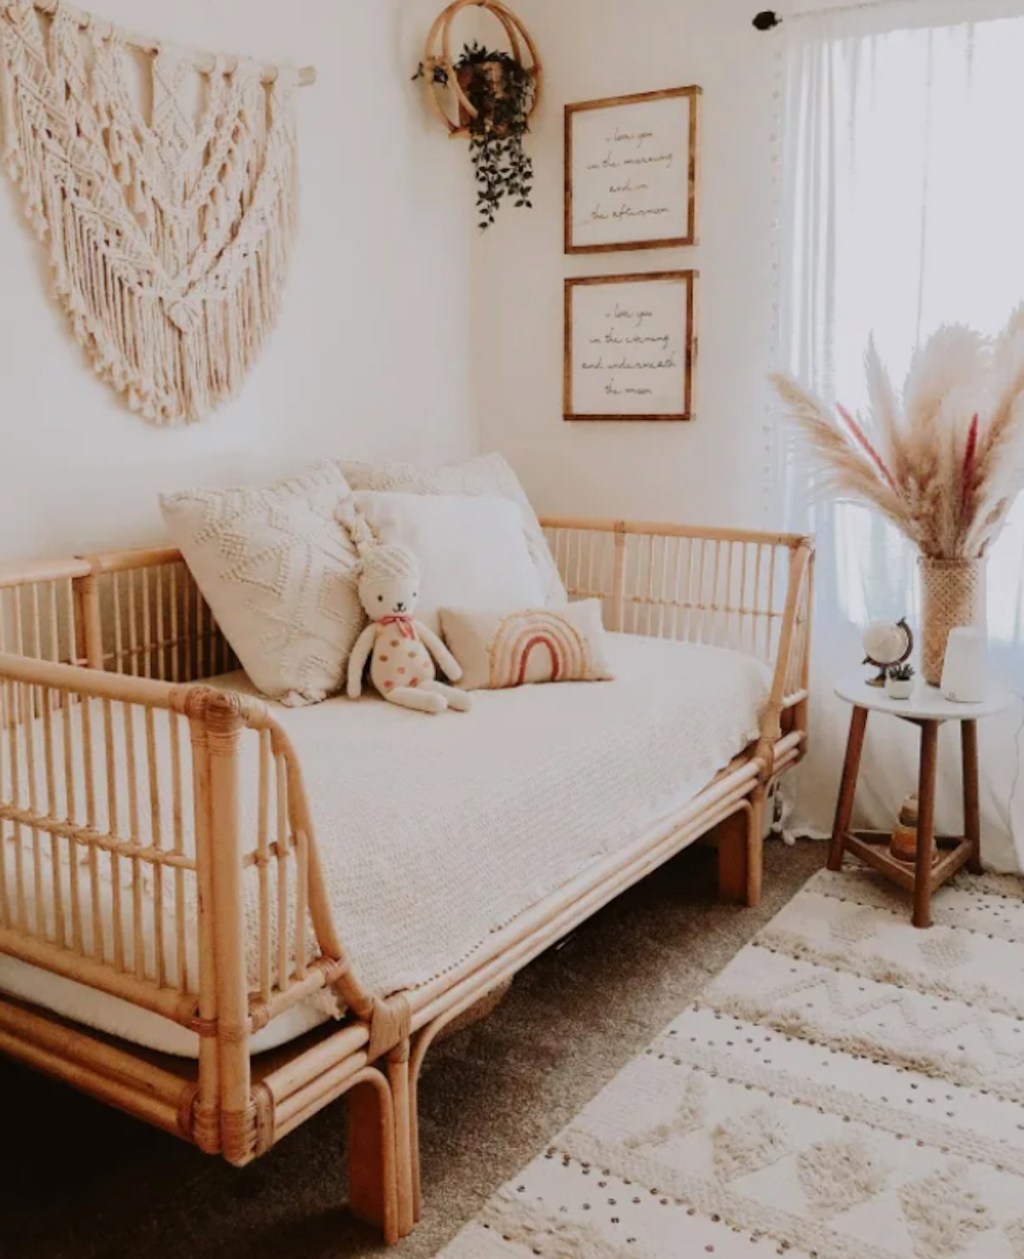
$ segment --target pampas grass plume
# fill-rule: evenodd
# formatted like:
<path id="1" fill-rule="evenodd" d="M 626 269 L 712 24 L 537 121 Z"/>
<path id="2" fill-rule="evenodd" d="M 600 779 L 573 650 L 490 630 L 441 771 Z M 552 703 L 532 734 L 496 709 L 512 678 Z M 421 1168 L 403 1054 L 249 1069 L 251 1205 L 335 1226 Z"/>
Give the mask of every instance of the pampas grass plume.
<path id="1" fill-rule="evenodd" d="M 789 418 L 821 476 L 821 484 L 837 498 L 868 503 L 898 527 L 927 556 L 934 558 L 972 558 L 984 554 L 1001 528 L 1016 496 L 1024 485 L 1024 303 L 995 340 L 987 341 L 966 326 L 941 327 L 915 354 L 900 399 L 871 339 L 864 358 L 870 413 L 855 417 L 841 405 L 833 409 L 792 377 L 779 373 L 771 378 Z"/>

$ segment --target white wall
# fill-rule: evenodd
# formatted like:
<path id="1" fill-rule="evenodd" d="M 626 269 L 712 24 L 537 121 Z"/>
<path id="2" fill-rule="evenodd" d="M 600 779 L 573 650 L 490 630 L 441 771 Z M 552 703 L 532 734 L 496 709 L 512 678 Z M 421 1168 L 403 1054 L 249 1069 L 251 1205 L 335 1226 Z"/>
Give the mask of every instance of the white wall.
<path id="1" fill-rule="evenodd" d="M 778 41 L 750 26 L 757 5 L 736 0 L 519 0 L 517 7 L 536 37 L 545 63 L 547 92 L 530 145 L 536 167 L 535 211 L 504 211 L 496 228 L 476 243 L 474 258 L 474 396 L 484 444 L 506 451 L 542 509 L 756 526 L 778 514 L 764 499 L 764 376 L 770 363 L 772 234 L 770 218 L 772 103 Z M 563 105 L 568 102 L 690 84 L 702 86 L 702 167 L 699 179 L 699 244 L 693 248 L 568 257 L 563 254 Z M 698 293 L 699 351 L 696 417 L 691 423 L 565 423 L 561 417 L 563 276 L 685 268 L 701 270 Z"/>
<path id="2" fill-rule="evenodd" d="M 280 322 L 240 397 L 201 424 L 175 430 L 150 428 L 93 375 L 49 295 L 45 260 L 21 213 L 11 181 L 0 175 L 0 558 L 39 556 L 156 540 L 163 536 L 155 499 L 159 490 L 270 477 L 322 455 L 455 456 L 476 448 L 476 436 L 468 396 L 469 275 L 472 202 L 463 154 L 432 123 L 410 78 L 437 0 L 307 0 L 285 5 L 276 0 L 91 0 L 92 9 L 133 29 L 195 45 L 318 67 L 318 82 L 299 93 L 301 223 Z"/>

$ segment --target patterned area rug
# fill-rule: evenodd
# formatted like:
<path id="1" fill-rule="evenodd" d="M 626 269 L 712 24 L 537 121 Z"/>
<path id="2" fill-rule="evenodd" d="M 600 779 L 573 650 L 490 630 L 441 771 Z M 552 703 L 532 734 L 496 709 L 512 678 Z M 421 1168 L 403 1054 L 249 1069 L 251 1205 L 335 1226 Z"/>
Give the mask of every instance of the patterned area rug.
<path id="1" fill-rule="evenodd" d="M 704 994 L 618 1075 L 539 1156 L 502 1189 L 442 1253 L 445 1259 L 697 1259 L 705 1254 L 742 1259 L 1024 1259 L 1024 882 L 1001 876 L 960 877 L 936 894 L 933 928 L 921 932 L 910 926 L 907 898 L 866 872 L 820 872 L 722 973 Z"/>

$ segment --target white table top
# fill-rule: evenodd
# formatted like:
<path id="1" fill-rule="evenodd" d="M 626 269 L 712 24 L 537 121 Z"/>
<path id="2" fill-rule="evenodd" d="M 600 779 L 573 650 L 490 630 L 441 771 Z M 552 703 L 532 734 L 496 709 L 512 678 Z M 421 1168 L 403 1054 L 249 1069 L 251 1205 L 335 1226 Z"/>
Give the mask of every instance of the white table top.
<path id="1" fill-rule="evenodd" d="M 848 675 L 839 680 L 834 689 L 838 697 L 856 706 L 907 718 L 938 721 L 959 720 L 971 720 L 991 716 L 1009 707 L 1015 699 L 1014 693 L 991 685 L 987 699 L 979 703 L 967 703 L 945 700 L 940 689 L 929 685 L 919 676 L 914 679 L 914 691 L 908 700 L 890 699 L 884 687 L 873 687 L 867 684 L 867 672 L 865 668 L 865 672 Z"/>

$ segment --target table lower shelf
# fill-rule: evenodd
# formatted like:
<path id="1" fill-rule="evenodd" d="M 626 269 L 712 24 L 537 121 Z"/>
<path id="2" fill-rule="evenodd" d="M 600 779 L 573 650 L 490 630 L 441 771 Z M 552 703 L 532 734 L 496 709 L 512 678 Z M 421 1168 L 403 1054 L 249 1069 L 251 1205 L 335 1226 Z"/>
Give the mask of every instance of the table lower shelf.
<path id="1" fill-rule="evenodd" d="M 913 891 L 916 883 L 915 864 L 894 858 L 888 850 L 890 839 L 889 833 L 878 831 L 844 832 L 843 839 L 844 852 L 855 856 L 865 864 L 892 879 L 908 891 Z M 970 861 L 972 853 L 971 842 L 963 837 L 936 837 L 934 858 L 930 873 L 930 886 L 932 893 Z"/>

